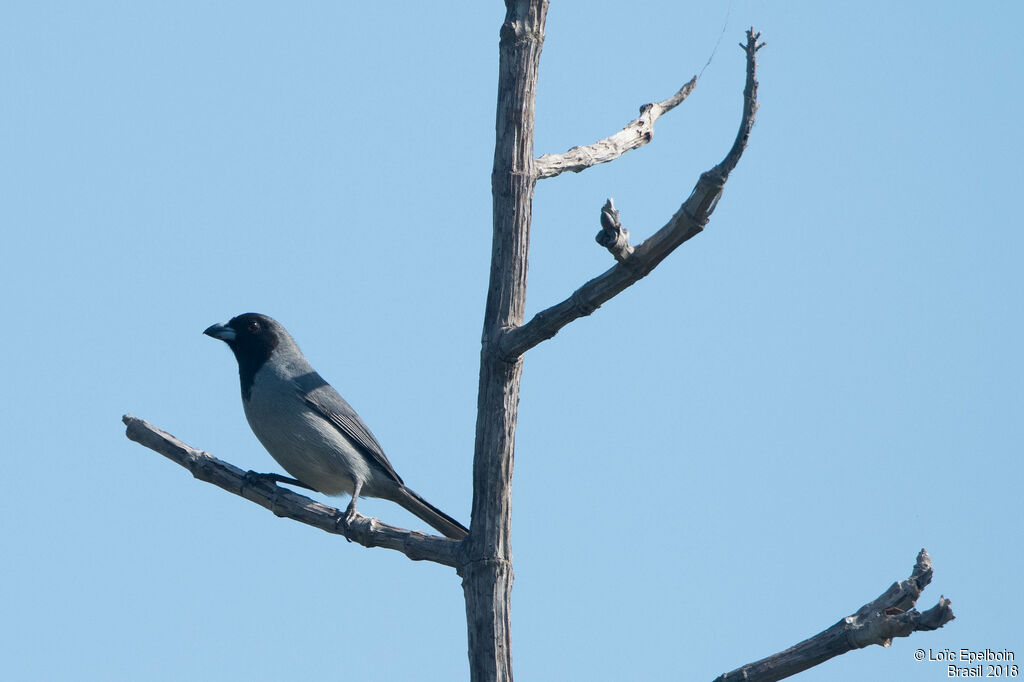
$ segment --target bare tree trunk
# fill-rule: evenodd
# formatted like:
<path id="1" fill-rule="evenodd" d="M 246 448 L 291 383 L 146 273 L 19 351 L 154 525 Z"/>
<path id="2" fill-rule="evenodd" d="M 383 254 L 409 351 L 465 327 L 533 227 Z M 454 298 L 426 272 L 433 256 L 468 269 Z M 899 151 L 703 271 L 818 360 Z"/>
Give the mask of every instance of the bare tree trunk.
<path id="1" fill-rule="evenodd" d="M 513 580 L 512 556 L 510 542 L 511 496 L 515 435 L 522 363 L 521 357 L 503 358 L 499 341 L 503 330 L 521 325 L 524 319 L 529 231 L 536 178 L 533 147 L 535 97 L 540 54 L 543 42 L 548 0 L 506 0 L 507 14 L 501 29 L 495 151 L 492 174 L 493 234 L 490 277 L 483 329 L 473 480 L 472 526 L 461 571 L 466 602 L 471 679 L 475 682 L 513 680 L 510 641 L 510 596 Z"/>

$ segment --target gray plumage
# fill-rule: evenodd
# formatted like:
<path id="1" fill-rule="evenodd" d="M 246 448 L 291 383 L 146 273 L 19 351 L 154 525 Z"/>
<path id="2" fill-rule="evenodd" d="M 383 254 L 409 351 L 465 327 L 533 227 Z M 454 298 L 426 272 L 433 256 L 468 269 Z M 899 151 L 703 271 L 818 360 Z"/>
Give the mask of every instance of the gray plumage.
<path id="1" fill-rule="evenodd" d="M 204 333 L 227 343 L 238 361 L 244 411 L 253 432 L 271 455 L 295 479 L 317 491 L 329 495 L 353 495 L 347 513 L 354 513 L 359 496 L 383 498 L 397 503 L 448 537 L 461 540 L 468 532 L 466 528 L 407 487 L 392 466 L 376 438 L 348 402 L 314 370 L 283 326 L 265 315 L 247 313 L 233 318 L 225 325 L 212 325 Z"/>

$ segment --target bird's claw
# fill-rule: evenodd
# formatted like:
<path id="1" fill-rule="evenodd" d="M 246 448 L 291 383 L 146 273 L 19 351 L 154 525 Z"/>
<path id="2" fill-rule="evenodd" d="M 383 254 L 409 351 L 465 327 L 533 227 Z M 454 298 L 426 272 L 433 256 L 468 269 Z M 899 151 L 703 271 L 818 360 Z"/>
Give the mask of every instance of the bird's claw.
<path id="1" fill-rule="evenodd" d="M 315 488 L 304 483 L 296 479 L 274 473 L 261 473 L 250 470 L 245 473 L 244 477 L 246 482 L 251 485 L 259 483 L 285 484 L 303 488 L 311 491 L 316 492 Z"/>
<path id="2" fill-rule="evenodd" d="M 350 504 L 349 506 L 342 515 L 342 519 L 344 526 L 344 531 L 343 535 L 350 544 L 352 540 L 348 532 L 352 524 L 356 519 L 358 515 L 356 511 L 355 511 Z"/>
<path id="3" fill-rule="evenodd" d="M 262 483 L 273 482 L 271 475 L 257 472 L 253 470 L 249 470 L 243 475 L 244 483 L 250 486 L 254 486 Z"/>

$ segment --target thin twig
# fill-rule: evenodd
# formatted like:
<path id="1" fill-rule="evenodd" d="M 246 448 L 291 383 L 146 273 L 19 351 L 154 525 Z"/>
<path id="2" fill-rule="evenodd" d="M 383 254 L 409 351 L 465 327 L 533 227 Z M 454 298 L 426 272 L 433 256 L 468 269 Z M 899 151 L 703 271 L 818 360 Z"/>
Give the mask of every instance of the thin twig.
<path id="1" fill-rule="evenodd" d="M 896 582 L 876 599 L 864 605 L 854 614 L 843 619 L 824 631 L 784 651 L 719 676 L 714 682 L 771 682 L 791 676 L 841 654 L 874 644 L 888 647 L 894 637 L 905 637 L 916 631 L 928 631 L 937 629 L 954 619 L 950 601 L 942 596 L 934 607 L 923 612 L 917 611 L 914 607 L 924 588 L 930 583 L 933 573 L 931 558 L 923 548 L 918 555 L 912 574 L 908 579 Z"/>
<path id="2" fill-rule="evenodd" d="M 747 72 L 744 93 L 744 104 L 741 124 L 732 148 L 720 164 L 710 171 L 721 176 L 723 182 L 727 179 L 730 172 L 734 169 L 747 145 L 759 105 L 757 98 L 758 90 L 758 83 L 756 77 L 756 53 L 761 49 L 766 46 L 766 42 L 758 42 L 762 34 L 751 28 L 746 31 L 747 41 L 739 44 L 746 54 L 746 66 Z"/>
<path id="3" fill-rule="evenodd" d="M 459 541 L 394 527 L 357 513 L 348 521 L 344 512 L 267 481 L 248 476 L 246 472 L 203 451 L 192 447 L 141 419 L 124 414 L 122 420 L 127 426 L 126 437 L 161 454 L 189 470 L 195 478 L 212 484 L 264 507 L 278 516 L 292 519 L 334 534 L 338 534 L 367 547 L 381 547 L 397 550 L 413 560 L 425 560 L 454 567 L 458 564 Z"/>
<path id="4" fill-rule="evenodd" d="M 563 154 L 545 154 L 536 160 L 537 179 L 554 177 L 566 171 L 579 172 L 595 165 L 612 161 L 627 152 L 647 144 L 653 137 L 655 121 L 661 116 L 679 105 L 696 88 L 697 78 L 696 75 L 673 95 L 662 102 L 645 104 L 640 107 L 640 116 L 629 123 L 620 131 L 591 145 L 573 147 Z"/>

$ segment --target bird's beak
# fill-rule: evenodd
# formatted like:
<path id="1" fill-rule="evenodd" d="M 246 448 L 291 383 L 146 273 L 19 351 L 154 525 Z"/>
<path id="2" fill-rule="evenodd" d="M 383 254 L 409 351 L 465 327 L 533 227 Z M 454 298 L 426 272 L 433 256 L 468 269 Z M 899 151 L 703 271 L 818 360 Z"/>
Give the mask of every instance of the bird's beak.
<path id="1" fill-rule="evenodd" d="M 207 328 L 203 333 L 211 337 L 227 342 L 235 341 L 236 335 L 235 330 L 225 324 L 214 324 Z"/>

